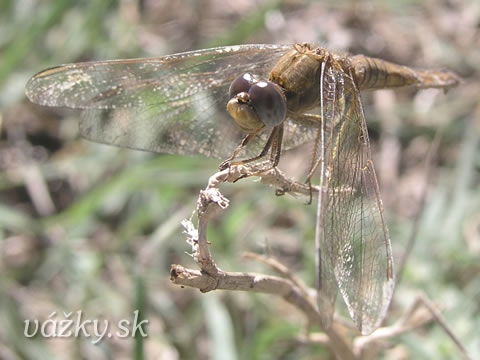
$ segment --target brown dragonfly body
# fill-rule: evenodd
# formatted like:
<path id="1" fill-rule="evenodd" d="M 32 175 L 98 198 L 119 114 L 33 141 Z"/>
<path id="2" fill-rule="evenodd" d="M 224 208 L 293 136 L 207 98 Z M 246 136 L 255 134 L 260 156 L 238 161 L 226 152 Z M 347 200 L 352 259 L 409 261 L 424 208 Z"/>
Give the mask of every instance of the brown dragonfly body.
<path id="1" fill-rule="evenodd" d="M 191 155 L 196 154 L 225 159 L 222 168 L 259 159 L 271 151 L 272 167 L 278 164 L 281 152 L 313 140 L 313 151 L 308 156 L 311 165 L 307 181 L 319 170 L 320 186 L 316 237 L 318 269 L 318 303 L 324 326 L 329 326 L 333 315 L 336 296 L 339 289 L 355 324 L 364 335 L 378 328 L 385 316 L 394 290 L 393 259 L 388 231 L 383 215 L 383 207 L 371 155 L 367 129 L 359 91 L 410 86 L 421 88 L 451 88 L 459 83 L 458 77 L 449 71 L 421 71 L 362 55 L 352 56 L 340 55 L 310 44 L 303 43 L 294 45 L 245 45 L 214 48 L 149 59 L 116 60 L 63 65 L 43 71 L 33 77 L 26 86 L 26 94 L 31 101 L 45 106 L 62 106 L 84 110 L 80 126 L 80 133 L 89 140 L 130 148 L 156 152 Z M 244 160 L 236 160 L 241 154 Z"/>
<path id="2" fill-rule="evenodd" d="M 274 64 L 268 76 L 269 81 L 278 86 L 284 98 L 288 118 L 300 123 L 311 122 L 313 127 L 319 126 L 322 117 L 307 113 L 308 111 L 323 104 L 331 110 L 326 112 L 327 116 L 335 110 L 339 119 L 350 110 L 358 111 L 361 109 L 349 109 L 344 106 L 350 106 L 352 102 L 348 101 L 348 96 L 358 96 L 358 91 L 404 87 L 431 88 L 449 88 L 458 85 L 459 80 L 456 75 L 448 71 L 430 71 L 416 70 L 379 59 L 362 55 L 352 56 L 344 56 L 307 43 L 293 45 L 294 46 Z M 223 163 L 221 167 L 228 166 L 241 150 L 260 132 L 269 126 L 253 112 L 245 113 L 242 108 L 238 112 L 238 103 L 247 104 L 249 100 L 241 96 L 234 101 L 230 101 L 227 106 L 227 110 L 241 128 L 249 133 L 240 146 L 229 159 Z M 274 128 L 262 152 L 261 157 L 265 155 L 271 146 L 275 149 L 272 153 L 272 163 L 276 166 L 279 161 L 283 132 Z M 234 162 L 236 164 L 257 160 L 261 156 L 255 156 L 250 159 Z M 308 179 L 316 168 L 313 164 Z M 322 64 L 326 65 L 322 74 Z M 262 80 L 255 78 L 254 83 Z M 323 84 L 325 91 L 321 90 Z M 233 99 L 234 94 L 230 94 Z"/>
<path id="3" fill-rule="evenodd" d="M 300 112 L 320 104 L 320 85 L 321 65 L 328 57 L 331 67 L 346 74 L 351 77 L 359 90 L 370 90 L 413 86 L 420 88 L 450 88 L 458 85 L 459 80 L 456 75 L 448 71 L 431 71 L 415 70 L 406 66 L 394 64 L 381 59 L 369 57 L 363 55 L 349 56 L 339 55 L 322 48 L 315 47 L 305 44 L 298 44 L 289 52 L 279 60 L 270 73 L 269 79 L 283 87 L 287 93 L 294 94 L 291 98 L 287 97 L 289 110 L 293 112 Z"/>

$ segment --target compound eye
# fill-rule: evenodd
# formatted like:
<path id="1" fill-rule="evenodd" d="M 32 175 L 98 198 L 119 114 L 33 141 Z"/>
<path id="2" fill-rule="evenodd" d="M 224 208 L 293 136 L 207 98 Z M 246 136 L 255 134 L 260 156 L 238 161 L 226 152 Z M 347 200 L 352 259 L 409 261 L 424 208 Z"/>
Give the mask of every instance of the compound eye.
<path id="1" fill-rule="evenodd" d="M 230 86 L 229 91 L 230 98 L 232 98 L 238 94 L 242 92 L 248 92 L 252 85 L 255 81 L 252 75 L 248 73 L 239 76 L 232 82 Z"/>
<path id="2" fill-rule="evenodd" d="M 255 110 L 258 116 L 263 123 L 268 126 L 276 126 L 281 124 L 285 120 L 287 112 L 286 99 L 280 87 L 272 82 L 262 81 L 256 83 L 250 87 L 249 93 L 250 103 Z"/>

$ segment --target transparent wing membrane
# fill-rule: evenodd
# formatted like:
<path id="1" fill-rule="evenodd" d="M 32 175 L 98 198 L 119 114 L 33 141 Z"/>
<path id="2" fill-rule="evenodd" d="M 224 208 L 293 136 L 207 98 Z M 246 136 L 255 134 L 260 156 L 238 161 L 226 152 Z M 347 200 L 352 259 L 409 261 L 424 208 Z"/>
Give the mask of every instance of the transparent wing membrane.
<path id="1" fill-rule="evenodd" d="M 62 106 L 84 110 L 80 130 L 81 134 L 88 139 L 98 142 L 142 150 L 165 153 L 193 155 L 198 154 L 221 159 L 229 156 L 245 135 L 227 114 L 224 108 L 229 99 L 228 89 L 233 79 L 242 73 L 250 72 L 267 79 L 270 70 L 275 63 L 292 46 L 262 45 L 243 45 L 203 50 L 150 59 L 117 60 L 64 65 L 43 71 L 31 79 L 27 86 L 27 96 L 34 102 L 49 106 Z M 314 138 L 314 130 L 300 122 L 293 122 L 289 119 L 285 125 L 285 150 Z M 262 134 L 246 149 L 244 156 L 255 154 L 263 147 L 266 135 Z"/>
<path id="2" fill-rule="evenodd" d="M 365 120 L 359 94 L 351 78 L 344 76 L 345 84 L 343 93 L 345 108 L 337 110 L 338 120 L 326 138 L 325 164 L 323 183 L 324 190 L 322 198 L 320 228 L 321 266 L 320 270 L 321 278 L 319 293 L 319 302 L 320 306 L 326 302 L 329 309 L 333 306 L 337 290 L 333 278 L 344 299 L 350 314 L 361 334 L 369 334 L 379 326 L 385 315 L 392 297 L 394 287 L 392 254 L 389 235 L 383 216 L 383 208 L 371 155 Z"/>
<path id="3" fill-rule="evenodd" d="M 66 107 L 83 110 L 80 128 L 83 137 L 97 142 L 153 152 L 192 155 L 198 154 L 223 160 L 230 157 L 246 135 L 227 113 L 226 106 L 230 99 L 229 88 L 233 80 L 245 73 L 252 74 L 255 78 L 274 81 L 289 108 L 282 113 L 283 125 L 261 122 L 258 131 L 264 130 L 249 143 L 238 156 L 252 159 L 262 151 L 272 130 L 263 125 L 283 126 L 282 150 L 286 150 L 315 139 L 313 154 L 305 154 L 305 161 L 311 161 L 308 181 L 316 172 L 321 174 L 316 237 L 318 264 L 318 304 L 324 326 L 329 326 L 334 312 L 336 296 L 339 290 L 356 325 L 363 334 L 368 334 L 378 327 L 386 314 L 393 292 L 394 282 L 392 253 L 388 231 L 383 216 L 383 208 L 371 155 L 366 125 L 357 83 L 363 89 L 404 86 L 449 88 L 460 81 L 453 73 L 419 71 L 363 56 L 345 57 L 306 43 L 292 45 L 249 45 L 231 46 L 188 52 L 156 58 L 89 62 L 59 66 L 38 73 L 27 83 L 26 94 L 30 100 L 41 105 Z M 256 119 L 261 112 L 256 110 L 251 118 Z M 279 148 L 280 144 L 273 143 L 271 151 Z M 241 106 L 252 105 L 246 99 Z M 243 90 L 236 95 L 247 93 Z"/>

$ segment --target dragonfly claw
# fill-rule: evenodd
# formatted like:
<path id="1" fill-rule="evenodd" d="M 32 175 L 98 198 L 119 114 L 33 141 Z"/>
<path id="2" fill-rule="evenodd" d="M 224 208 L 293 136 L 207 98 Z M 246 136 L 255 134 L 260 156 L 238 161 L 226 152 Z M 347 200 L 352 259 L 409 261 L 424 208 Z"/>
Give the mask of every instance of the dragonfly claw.
<path id="1" fill-rule="evenodd" d="M 231 164 L 230 160 L 226 160 L 222 162 L 218 167 L 220 171 L 226 170 L 226 169 L 230 168 Z"/>

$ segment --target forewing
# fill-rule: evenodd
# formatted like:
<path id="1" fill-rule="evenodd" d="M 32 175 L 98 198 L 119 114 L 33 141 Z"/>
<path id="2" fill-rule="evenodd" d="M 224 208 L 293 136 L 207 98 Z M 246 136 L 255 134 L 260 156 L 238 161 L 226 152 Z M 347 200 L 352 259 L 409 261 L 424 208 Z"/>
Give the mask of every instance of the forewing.
<path id="1" fill-rule="evenodd" d="M 327 159 L 325 173 L 326 192 L 324 198 L 324 209 L 322 223 L 322 270 L 328 273 L 332 271 L 350 314 L 358 329 L 365 335 L 379 327 L 386 314 L 394 290 L 393 260 L 389 235 L 383 216 L 383 207 L 373 164 L 371 157 L 367 130 L 359 93 L 355 85 L 349 77 L 345 77 L 345 86 L 342 94 L 345 102 L 345 112 L 331 134 L 330 149 L 327 153 Z"/>
<path id="2" fill-rule="evenodd" d="M 45 70 L 31 79 L 26 88 L 26 93 L 30 100 L 41 105 L 62 106 L 84 110 L 80 130 L 83 136 L 94 141 L 147 151 L 182 154 L 200 154 L 216 158 L 229 157 L 245 135 L 228 115 L 225 109 L 229 98 L 228 90 L 231 82 L 242 73 L 249 72 L 266 79 L 273 65 L 292 46 L 264 45 L 242 45 L 208 49 L 149 59 L 120 60 L 71 64 Z M 245 157 L 262 149 L 265 136 L 261 136 L 245 151 Z M 287 121 L 287 134 L 308 131 L 300 126 L 299 130 Z M 287 136 L 286 148 L 297 145 L 299 137 Z"/>
<path id="3" fill-rule="evenodd" d="M 322 326 L 327 329 L 331 324 L 335 308 L 335 303 L 338 289 L 334 272 L 334 264 L 332 255 L 334 252 L 332 239 L 328 238 L 324 228 L 325 214 L 328 209 L 328 178 L 329 173 L 325 164 L 332 151 L 333 136 L 337 119 L 342 119 L 344 106 L 342 100 L 344 96 L 343 86 L 345 74 L 341 71 L 336 71 L 332 66 L 328 66 L 329 58 L 323 60 L 321 67 L 320 86 L 320 112 L 322 121 L 315 140 L 309 177 L 311 177 L 319 165 L 320 169 L 320 189 L 318 201 L 316 229 L 315 234 L 316 261 L 317 267 L 317 299 Z"/>
<path id="4" fill-rule="evenodd" d="M 284 132 L 282 144 L 282 149 L 285 150 L 291 149 L 303 144 L 310 142 L 316 138 L 318 130 L 321 124 L 319 120 L 314 118 L 315 114 L 307 113 L 309 114 L 295 114 L 287 118 L 284 124 Z"/>

